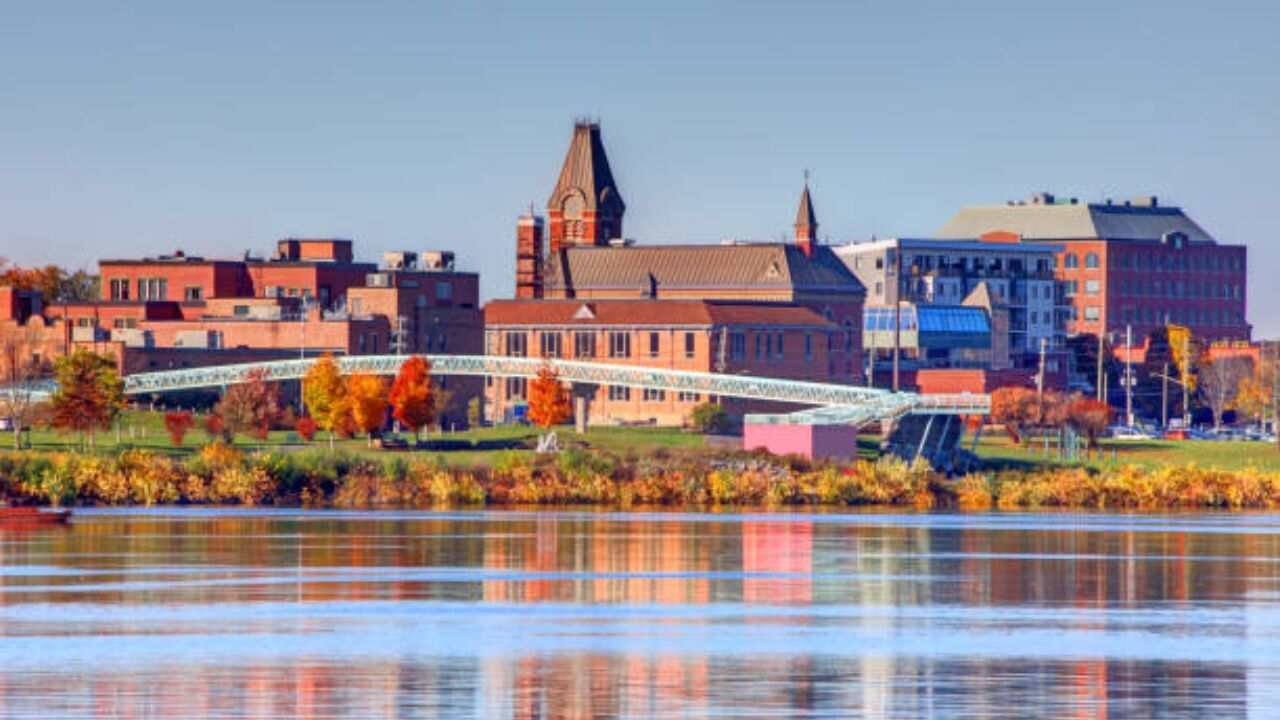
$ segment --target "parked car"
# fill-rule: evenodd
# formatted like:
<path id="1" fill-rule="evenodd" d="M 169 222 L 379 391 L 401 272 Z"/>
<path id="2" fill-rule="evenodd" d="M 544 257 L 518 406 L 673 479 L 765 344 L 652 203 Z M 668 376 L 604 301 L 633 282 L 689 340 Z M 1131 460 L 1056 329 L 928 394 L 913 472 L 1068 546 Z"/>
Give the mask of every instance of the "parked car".
<path id="1" fill-rule="evenodd" d="M 11 432 L 13 429 L 13 420 L 8 417 L 0 417 L 0 432 Z"/>
<path id="2" fill-rule="evenodd" d="M 1140 428 L 1131 426 L 1111 426 L 1108 430 L 1107 435 L 1112 438 L 1123 440 L 1147 440 L 1154 439 L 1155 436 Z"/>

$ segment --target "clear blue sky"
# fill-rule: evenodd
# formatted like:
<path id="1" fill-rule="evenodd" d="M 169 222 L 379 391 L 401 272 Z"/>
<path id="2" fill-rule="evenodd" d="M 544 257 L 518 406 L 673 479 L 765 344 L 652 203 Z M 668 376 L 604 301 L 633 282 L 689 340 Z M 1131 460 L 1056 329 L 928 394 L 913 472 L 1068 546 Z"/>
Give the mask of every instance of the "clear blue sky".
<path id="1" fill-rule="evenodd" d="M 278 236 L 351 236 L 365 258 L 393 248 L 450 248 L 465 268 L 481 271 L 486 298 L 511 294 L 514 220 L 531 202 L 546 203 L 576 115 L 598 115 L 627 208 L 626 234 L 643 242 L 769 239 L 789 230 L 804 168 L 809 168 L 822 231 L 834 241 L 933 232 L 962 204 L 1001 202 L 1039 189 L 1089 200 L 1149 193 L 1183 206 L 1219 240 L 1250 245 L 1250 319 L 1261 334 L 1280 335 L 1280 181 L 1280 3 L 902 2 L 574 3 L 294 2 L 13 2 L 0 17 L 0 256 L 90 268 L 97 259 L 183 249 L 214 256 L 267 251 Z"/>

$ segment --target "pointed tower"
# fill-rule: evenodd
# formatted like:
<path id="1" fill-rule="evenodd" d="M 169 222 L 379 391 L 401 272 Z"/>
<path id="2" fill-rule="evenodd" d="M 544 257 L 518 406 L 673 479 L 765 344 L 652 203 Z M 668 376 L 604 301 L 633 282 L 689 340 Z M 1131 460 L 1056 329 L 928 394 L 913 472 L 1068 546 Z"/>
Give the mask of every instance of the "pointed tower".
<path id="1" fill-rule="evenodd" d="M 808 185 L 808 176 L 807 172 L 804 186 L 796 216 L 794 227 L 794 234 L 795 242 L 807 257 L 812 257 L 817 243 L 818 224 L 814 210 Z"/>
<path id="2" fill-rule="evenodd" d="M 553 256 L 560 248 L 575 245 L 605 245 L 612 239 L 621 237 L 625 205 L 615 184 L 601 138 L 599 123 L 578 120 L 574 127 L 572 138 L 559 178 L 547 204 L 549 250 Z"/>

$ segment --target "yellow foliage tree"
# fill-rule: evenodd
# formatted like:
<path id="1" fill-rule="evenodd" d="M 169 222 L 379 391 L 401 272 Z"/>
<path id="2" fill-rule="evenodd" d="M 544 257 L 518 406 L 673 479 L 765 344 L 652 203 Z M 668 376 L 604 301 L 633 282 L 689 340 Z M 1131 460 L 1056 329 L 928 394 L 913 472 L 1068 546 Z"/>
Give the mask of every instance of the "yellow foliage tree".
<path id="1" fill-rule="evenodd" d="M 349 376 L 346 386 L 346 398 L 350 408 L 351 417 L 356 427 L 367 434 L 371 446 L 373 433 L 381 428 L 385 422 L 388 405 L 388 384 L 382 376 L 361 374 Z"/>
<path id="2" fill-rule="evenodd" d="M 303 380 L 303 401 L 316 424 L 328 432 L 331 449 L 333 446 L 334 436 L 344 425 L 348 409 L 344 401 L 346 390 L 339 368 L 332 355 L 326 353 L 309 368 Z"/>
<path id="3" fill-rule="evenodd" d="M 1240 382 L 1235 395 L 1231 404 L 1231 409 L 1260 422 L 1264 420 L 1267 412 L 1272 402 L 1272 388 L 1269 380 L 1263 377 L 1262 368 L 1255 368 L 1254 372 Z"/>
<path id="4" fill-rule="evenodd" d="M 1180 381 L 1185 384 L 1188 392 L 1194 391 L 1196 386 L 1196 378 L 1194 372 L 1196 355 L 1193 336 L 1189 327 L 1170 323 L 1167 327 L 1167 340 L 1172 357 L 1179 374 Z"/>

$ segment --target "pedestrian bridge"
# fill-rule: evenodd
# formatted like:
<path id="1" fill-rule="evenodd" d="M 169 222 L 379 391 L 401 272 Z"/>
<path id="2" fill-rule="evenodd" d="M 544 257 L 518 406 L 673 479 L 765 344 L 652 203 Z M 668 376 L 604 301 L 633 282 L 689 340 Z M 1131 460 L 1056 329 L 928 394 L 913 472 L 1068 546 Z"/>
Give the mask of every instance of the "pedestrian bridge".
<path id="1" fill-rule="evenodd" d="M 989 395 L 979 394 L 923 395 L 856 386 L 736 374 L 711 373 L 571 360 L 494 356 L 452 355 L 427 355 L 431 374 L 494 377 L 533 377 L 547 365 L 564 381 L 694 393 L 813 406 L 793 413 L 749 416 L 750 422 L 778 422 L 823 425 L 859 425 L 878 420 L 892 419 L 907 414 L 977 415 L 989 413 Z M 316 360 L 297 359 L 139 373 L 124 377 L 125 394 L 139 395 L 228 386 L 245 381 L 253 372 L 262 372 L 268 381 L 300 380 Z M 343 374 L 395 375 L 408 356 L 393 355 L 360 355 L 334 358 Z"/>

